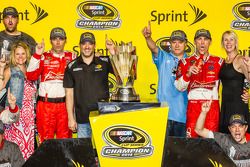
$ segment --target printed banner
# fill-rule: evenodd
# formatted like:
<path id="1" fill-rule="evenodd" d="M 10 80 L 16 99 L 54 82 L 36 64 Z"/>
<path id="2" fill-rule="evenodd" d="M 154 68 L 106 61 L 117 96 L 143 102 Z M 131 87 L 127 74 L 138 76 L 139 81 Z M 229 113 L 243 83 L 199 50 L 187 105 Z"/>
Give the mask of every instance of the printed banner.
<path id="1" fill-rule="evenodd" d="M 1 0 L 0 17 L 0 23 L 2 23 L 2 9 L 7 6 L 15 6 L 19 12 L 20 21 L 18 27 L 19 31 L 24 31 L 32 35 L 39 43 L 44 37 L 46 44 L 46 50 L 51 49 L 49 38 L 50 30 L 55 27 L 59 26 L 65 29 L 67 34 L 67 40 L 66 49 L 74 51 L 79 55 L 79 39 L 82 32 L 90 31 L 95 34 L 97 42 L 96 50 L 100 52 L 104 55 L 110 55 L 105 47 L 105 35 L 117 42 L 123 41 L 128 42 L 132 41 L 136 48 L 136 52 L 138 56 L 137 80 L 135 82 L 135 88 L 142 100 L 150 100 L 155 99 L 158 77 L 155 65 L 153 63 L 150 51 L 147 47 L 145 40 L 141 32 L 144 26 L 147 26 L 149 20 L 151 21 L 152 35 L 158 46 L 164 50 L 169 51 L 169 37 L 172 31 L 178 29 L 182 29 L 187 33 L 188 39 L 188 46 L 186 50 L 189 55 L 194 53 L 195 49 L 193 43 L 194 35 L 197 29 L 204 28 L 210 30 L 212 37 L 212 44 L 210 48 L 210 53 L 218 56 L 225 57 L 225 53 L 221 46 L 221 36 L 224 31 L 229 30 L 234 30 L 238 35 L 240 52 L 244 55 L 250 55 L 250 1 L 233 0 L 229 1 L 225 0 L 218 1 L 214 0 L 207 1 L 203 0 L 178 0 L 174 1 L 166 0 L 140 0 L 136 1 L 132 0 L 121 1 L 113 0 L 100 1 L 96 0 L 91 0 L 87 1 L 81 0 L 67 1 L 63 2 L 58 0 L 50 1 L 46 0 L 42 1 L 36 0 L 24 0 L 20 1 L 16 0 Z M 114 92 L 116 84 L 113 76 L 110 80 L 110 90 Z M 0 28 L 4 29 L 3 23 Z"/>
<path id="2" fill-rule="evenodd" d="M 53 139 L 47 140 L 41 144 L 41 145 L 31 156 L 25 163 L 22 167 L 97 167 L 97 162 L 95 157 L 96 155 L 94 151 L 91 143 L 91 139 L 88 139 L 81 138 L 77 139 Z"/>
<path id="3" fill-rule="evenodd" d="M 179 166 L 188 167 L 199 167 L 203 166 L 210 167 L 237 167 L 234 163 L 226 154 L 221 148 L 215 141 L 214 139 L 194 138 L 185 138 L 173 137 L 169 137 L 168 140 L 167 148 L 163 151 L 165 151 L 164 162 L 166 163 L 162 166 L 167 167 L 169 166 L 174 167 L 181 167 Z"/>

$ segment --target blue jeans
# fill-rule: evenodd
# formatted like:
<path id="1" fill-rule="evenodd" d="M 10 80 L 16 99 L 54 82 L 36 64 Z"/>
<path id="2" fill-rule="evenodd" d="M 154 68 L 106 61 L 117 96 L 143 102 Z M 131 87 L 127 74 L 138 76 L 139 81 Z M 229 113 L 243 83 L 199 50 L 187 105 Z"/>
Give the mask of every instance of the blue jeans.
<path id="1" fill-rule="evenodd" d="M 24 83 L 25 77 L 23 73 L 20 69 L 21 68 L 14 66 L 16 67 L 10 67 L 11 73 L 10 79 L 9 82 L 10 91 L 16 98 L 16 103 L 20 109 L 22 108 L 22 104 L 24 92 Z M 8 105 L 8 102 L 6 102 L 7 104 L 5 105 Z"/>
<path id="2" fill-rule="evenodd" d="M 92 131 L 89 123 L 85 123 L 83 124 L 78 124 L 77 127 L 77 134 L 78 138 L 91 138 L 92 134 Z"/>
<path id="3" fill-rule="evenodd" d="M 186 137 L 186 125 L 185 123 L 177 122 L 172 120 L 168 120 L 167 127 L 167 136 L 183 137 Z"/>

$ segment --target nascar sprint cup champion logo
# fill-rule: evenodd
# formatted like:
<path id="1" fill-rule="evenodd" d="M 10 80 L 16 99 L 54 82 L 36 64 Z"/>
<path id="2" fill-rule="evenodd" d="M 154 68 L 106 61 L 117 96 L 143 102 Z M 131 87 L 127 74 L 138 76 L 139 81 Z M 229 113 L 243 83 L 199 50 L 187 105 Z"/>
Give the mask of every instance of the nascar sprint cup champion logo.
<path id="1" fill-rule="evenodd" d="M 151 146 L 151 140 L 149 136 L 142 130 L 131 126 L 121 125 L 115 125 L 117 126 L 112 126 L 106 129 L 103 133 L 103 138 L 105 141 L 109 146 L 104 146 L 102 150 L 102 156 L 116 158 L 122 159 L 135 158 L 143 157 L 152 155 L 153 153 L 153 146 Z"/>
<path id="2" fill-rule="evenodd" d="M 234 16 L 239 20 L 236 20 L 232 21 L 231 28 L 241 30 L 250 31 L 250 2 L 243 2 L 238 4 L 233 7 L 233 12 Z"/>
<path id="3" fill-rule="evenodd" d="M 89 29 L 93 30 L 98 29 L 112 29 L 119 28 L 121 25 L 121 21 L 119 17 L 119 13 L 118 12 L 113 6 L 103 2 L 95 1 L 85 1 L 78 5 L 77 10 L 77 11 L 79 15 L 82 19 L 77 20 L 76 23 L 76 27 L 84 29 Z"/>

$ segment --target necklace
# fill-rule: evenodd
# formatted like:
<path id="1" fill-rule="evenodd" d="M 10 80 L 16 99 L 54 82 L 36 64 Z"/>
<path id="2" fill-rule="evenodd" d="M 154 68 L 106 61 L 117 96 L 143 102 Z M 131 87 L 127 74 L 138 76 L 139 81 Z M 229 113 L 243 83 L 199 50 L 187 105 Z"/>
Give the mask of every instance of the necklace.
<path id="1" fill-rule="evenodd" d="M 226 58 L 226 63 L 229 64 L 233 63 L 233 62 L 238 55 L 238 52 L 233 58 L 231 61 L 229 57 Z"/>

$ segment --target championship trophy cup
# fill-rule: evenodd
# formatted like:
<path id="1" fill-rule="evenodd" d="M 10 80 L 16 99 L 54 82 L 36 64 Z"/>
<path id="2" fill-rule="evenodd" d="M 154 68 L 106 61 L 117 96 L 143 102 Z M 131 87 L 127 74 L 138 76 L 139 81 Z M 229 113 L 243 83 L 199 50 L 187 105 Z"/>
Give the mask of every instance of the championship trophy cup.
<path id="1" fill-rule="evenodd" d="M 132 42 L 127 43 L 121 42 L 118 46 L 118 43 L 114 44 L 115 54 L 110 56 L 111 63 L 113 68 L 117 83 L 117 88 L 115 92 L 111 96 L 111 101 L 132 102 L 136 102 L 140 101 L 139 95 L 135 92 L 133 85 L 137 75 L 136 71 L 138 58 L 136 54 L 136 50 L 135 46 L 132 46 Z"/>
<path id="2" fill-rule="evenodd" d="M 4 40 L 3 43 L 3 47 L 1 48 L 1 52 L 0 59 L 2 59 L 4 57 L 7 64 L 9 63 L 10 57 L 10 51 L 7 50 L 9 45 L 9 42 L 6 40 Z"/>

